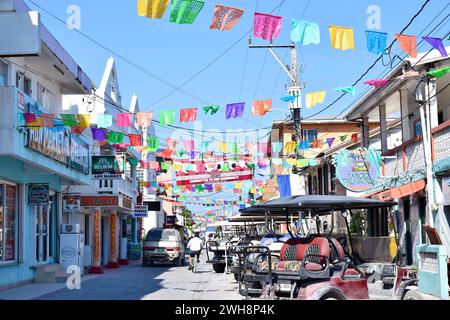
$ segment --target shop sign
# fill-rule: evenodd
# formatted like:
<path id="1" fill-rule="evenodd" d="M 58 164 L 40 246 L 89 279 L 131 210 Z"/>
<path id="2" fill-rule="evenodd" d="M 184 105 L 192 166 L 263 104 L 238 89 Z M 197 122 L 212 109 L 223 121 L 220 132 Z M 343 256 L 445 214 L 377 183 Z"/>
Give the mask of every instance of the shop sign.
<path id="1" fill-rule="evenodd" d="M 333 162 L 336 167 L 336 174 L 341 184 L 348 190 L 354 192 L 365 192 L 375 187 L 378 183 L 382 161 L 380 152 L 370 148 L 369 149 L 363 148 L 359 148 L 354 150 L 342 150 L 333 157 Z"/>
<path id="2" fill-rule="evenodd" d="M 136 205 L 133 214 L 133 218 L 147 218 L 148 216 L 148 207 L 145 205 Z"/>
<path id="3" fill-rule="evenodd" d="M 444 205 L 450 205 L 450 177 L 445 177 L 447 178 L 443 178 L 442 181 L 443 191 Z"/>
<path id="4" fill-rule="evenodd" d="M 127 209 L 132 210 L 132 202 L 131 200 L 126 198 L 122 198 L 122 207 Z"/>
<path id="5" fill-rule="evenodd" d="M 96 266 L 100 266 L 101 262 L 101 249 L 100 245 L 101 223 L 101 211 L 99 210 L 95 210 L 94 213 L 94 222 L 93 226 L 94 230 L 93 235 L 93 265 Z"/>
<path id="6" fill-rule="evenodd" d="M 63 211 L 66 212 L 81 212 L 81 194 L 68 193 L 67 194 L 63 194 L 62 198 L 63 202 Z"/>
<path id="7" fill-rule="evenodd" d="M 30 184 L 28 188 L 28 205 L 31 206 L 48 206 L 49 204 L 49 185 L 47 184 Z"/>
<path id="8" fill-rule="evenodd" d="M 25 141 L 25 147 L 33 150 L 61 163 L 70 168 L 88 175 L 89 173 L 89 145 L 78 136 L 72 134 L 70 129 L 60 126 L 56 126 L 54 127 L 44 127 L 28 129 Z M 34 113 L 40 116 L 41 112 L 39 106 L 35 103 L 30 103 L 26 103 L 28 112 Z"/>
<path id="9" fill-rule="evenodd" d="M 195 185 L 209 183 L 221 183 L 237 181 L 253 180 L 253 170 L 241 170 L 243 171 L 217 172 L 186 174 L 180 173 L 176 175 L 177 179 L 177 186 L 191 185 Z"/>
<path id="10" fill-rule="evenodd" d="M 125 171 L 125 158 L 121 156 L 92 156 L 92 176 L 94 180 L 100 180 L 104 179 L 119 180 L 123 179 L 124 169 Z"/>
<path id="11" fill-rule="evenodd" d="M 74 135 L 70 135 L 70 156 L 68 160 L 70 167 L 74 169 L 87 175 L 89 174 L 89 162 L 90 158 L 89 153 L 89 145 L 79 137 Z"/>
<path id="12" fill-rule="evenodd" d="M 84 207 L 99 207 L 114 206 L 118 206 L 118 196 L 82 196 L 81 199 L 81 206 Z"/>

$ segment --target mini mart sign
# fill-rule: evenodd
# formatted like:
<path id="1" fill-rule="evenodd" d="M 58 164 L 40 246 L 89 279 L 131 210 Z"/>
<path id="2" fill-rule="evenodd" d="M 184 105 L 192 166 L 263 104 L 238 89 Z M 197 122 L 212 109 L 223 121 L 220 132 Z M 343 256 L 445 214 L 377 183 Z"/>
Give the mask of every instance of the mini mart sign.
<path id="1" fill-rule="evenodd" d="M 125 168 L 125 158 L 121 156 L 92 156 L 92 179 L 95 180 L 109 179 L 114 180 L 119 180 L 123 179 L 123 176 Z"/>

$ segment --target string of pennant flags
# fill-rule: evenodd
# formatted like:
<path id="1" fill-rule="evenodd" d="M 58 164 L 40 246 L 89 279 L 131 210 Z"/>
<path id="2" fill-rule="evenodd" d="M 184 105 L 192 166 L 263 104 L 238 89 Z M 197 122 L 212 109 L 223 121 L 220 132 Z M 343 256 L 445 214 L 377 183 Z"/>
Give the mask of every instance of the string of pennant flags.
<path id="1" fill-rule="evenodd" d="M 292 19 L 291 24 L 290 38 L 292 42 L 304 46 L 313 44 L 317 45 L 321 43 L 321 28 L 317 23 L 304 20 Z M 253 35 L 264 40 L 272 41 L 280 35 L 283 24 L 283 17 L 259 12 L 254 12 Z M 192 24 L 204 6 L 204 0 L 171 0 L 170 22 L 181 24 Z M 216 4 L 210 29 L 216 29 L 221 31 L 230 30 L 235 26 L 244 14 L 244 10 L 228 6 Z M 329 25 L 328 30 L 332 49 L 344 51 L 355 50 L 355 37 L 353 28 L 343 26 Z M 153 19 L 161 19 L 169 4 L 169 0 L 138 0 L 138 15 Z M 367 30 L 365 34 L 367 51 L 375 55 L 386 54 L 388 33 L 379 31 Z M 416 35 L 394 34 L 395 39 L 403 51 L 413 58 L 417 58 L 417 39 Z M 306 93 L 305 104 L 308 109 L 325 101 L 326 91 Z M 226 115 L 227 119 L 243 117 L 245 103 L 234 103 L 227 106 Z M 422 36 L 422 39 L 432 46 L 432 48 L 438 50 L 443 57 L 447 58 L 448 54 L 441 38 Z M 252 104 L 252 114 L 262 116 L 271 110 L 271 101 L 265 100 Z M 373 79 L 363 83 L 377 88 L 387 85 L 390 80 L 382 79 Z M 335 91 L 356 95 L 356 86 L 335 88 Z M 292 102 L 299 97 L 292 96 L 280 98 L 286 102 Z M 168 120 L 173 119 L 173 114 L 168 113 Z M 170 124 L 174 120 L 166 122 Z"/>
<path id="2" fill-rule="evenodd" d="M 61 119 L 57 119 L 54 114 L 45 114 L 23 113 L 23 118 L 27 127 L 37 128 L 42 127 L 65 126 L 72 127 L 72 132 L 80 134 L 85 130 L 91 128 L 94 140 L 99 141 L 107 141 L 113 144 L 122 144 L 125 133 L 110 131 L 108 135 L 106 129 L 113 127 L 113 116 L 109 114 L 98 114 L 96 117 L 96 127 L 91 127 L 91 114 L 59 114 Z M 258 100 L 253 102 L 251 111 L 254 116 L 263 116 L 273 110 L 273 102 L 271 98 L 264 100 Z M 386 86 L 392 81 L 399 79 L 404 79 L 410 77 L 417 77 L 422 75 L 413 70 L 393 79 L 374 79 L 364 82 L 364 84 L 378 88 Z M 238 118 L 243 116 L 246 103 L 244 102 L 226 104 L 226 110 L 225 115 L 226 119 Z M 322 91 L 306 93 L 305 100 L 305 104 L 307 108 L 311 108 L 319 103 L 323 103 L 326 97 L 327 90 Z M 180 123 L 196 122 L 198 114 L 198 108 L 187 108 L 179 110 L 179 119 Z M 119 128 L 128 128 L 132 127 L 134 114 L 125 112 L 116 114 L 115 124 Z M 160 125 L 174 125 L 177 110 L 161 110 L 158 113 Z M 154 112 L 138 112 L 136 118 L 136 124 L 140 127 L 150 127 L 154 116 Z M 450 67 L 447 66 L 429 71 L 425 74 L 431 78 L 441 78 L 450 72 Z M 213 115 L 217 114 L 221 107 L 217 105 L 203 107 L 204 115 Z M 357 86 L 335 88 L 332 90 L 356 95 Z M 128 134 L 131 146 L 140 146 L 139 139 L 137 135 Z M 299 98 L 299 96 L 287 96 L 279 98 L 284 102 L 292 102 Z M 156 139 L 151 141 L 156 144 Z"/>
<path id="3" fill-rule="evenodd" d="M 206 3 L 202 0 L 171 0 L 170 17 L 169 22 L 180 24 L 193 24 Z M 283 17 L 259 12 L 254 12 L 254 18 L 253 33 L 255 37 L 261 38 L 265 40 L 272 41 L 280 35 L 283 25 Z M 304 20 L 292 19 L 291 26 L 290 38 L 292 42 L 297 43 L 303 46 L 313 44 L 317 45 L 321 43 L 321 31 L 320 27 L 317 23 Z M 229 6 L 216 4 L 214 8 L 213 16 L 210 29 L 216 29 L 222 31 L 231 30 L 239 21 L 244 14 L 244 10 Z M 355 50 L 354 29 L 350 27 L 331 25 L 328 28 L 332 48 L 343 51 L 350 50 Z M 163 16 L 169 4 L 169 0 L 137 0 L 138 15 L 153 19 L 161 19 Z M 368 30 L 366 33 L 366 47 L 369 52 L 375 54 L 385 54 L 387 46 L 388 33 Z M 395 37 L 398 42 L 401 49 L 413 58 L 417 58 L 417 37 L 413 35 L 395 34 Z M 443 43 L 443 39 L 424 36 L 421 38 L 429 43 L 432 47 L 438 50 L 444 56 L 448 56 Z"/>

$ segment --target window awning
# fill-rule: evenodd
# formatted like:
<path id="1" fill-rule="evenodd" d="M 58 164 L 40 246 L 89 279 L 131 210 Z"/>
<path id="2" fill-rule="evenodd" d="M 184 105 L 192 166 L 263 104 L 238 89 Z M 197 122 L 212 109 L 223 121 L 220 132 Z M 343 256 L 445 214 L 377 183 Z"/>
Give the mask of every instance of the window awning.
<path id="1" fill-rule="evenodd" d="M 425 188 L 426 182 L 425 180 L 419 180 L 406 185 L 405 185 L 387 190 L 382 191 L 374 194 L 367 195 L 368 199 L 369 198 L 386 201 L 391 200 L 399 199 L 405 197 L 422 190 Z"/>

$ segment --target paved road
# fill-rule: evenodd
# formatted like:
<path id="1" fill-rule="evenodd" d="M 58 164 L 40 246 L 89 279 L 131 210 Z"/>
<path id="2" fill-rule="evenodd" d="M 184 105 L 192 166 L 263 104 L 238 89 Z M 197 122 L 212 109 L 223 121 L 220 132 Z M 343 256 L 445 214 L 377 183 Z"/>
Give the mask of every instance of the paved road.
<path id="1" fill-rule="evenodd" d="M 187 266 L 179 267 L 161 265 L 145 268 L 138 264 L 122 267 L 116 270 L 108 271 L 105 274 L 82 283 L 81 290 L 72 290 L 64 289 L 39 297 L 38 300 L 219 300 L 223 299 L 230 300 L 241 300 L 242 298 L 238 293 L 238 286 L 232 274 L 216 274 L 212 268 L 212 264 L 205 264 L 205 256 L 203 252 L 197 275 L 188 271 Z"/>

